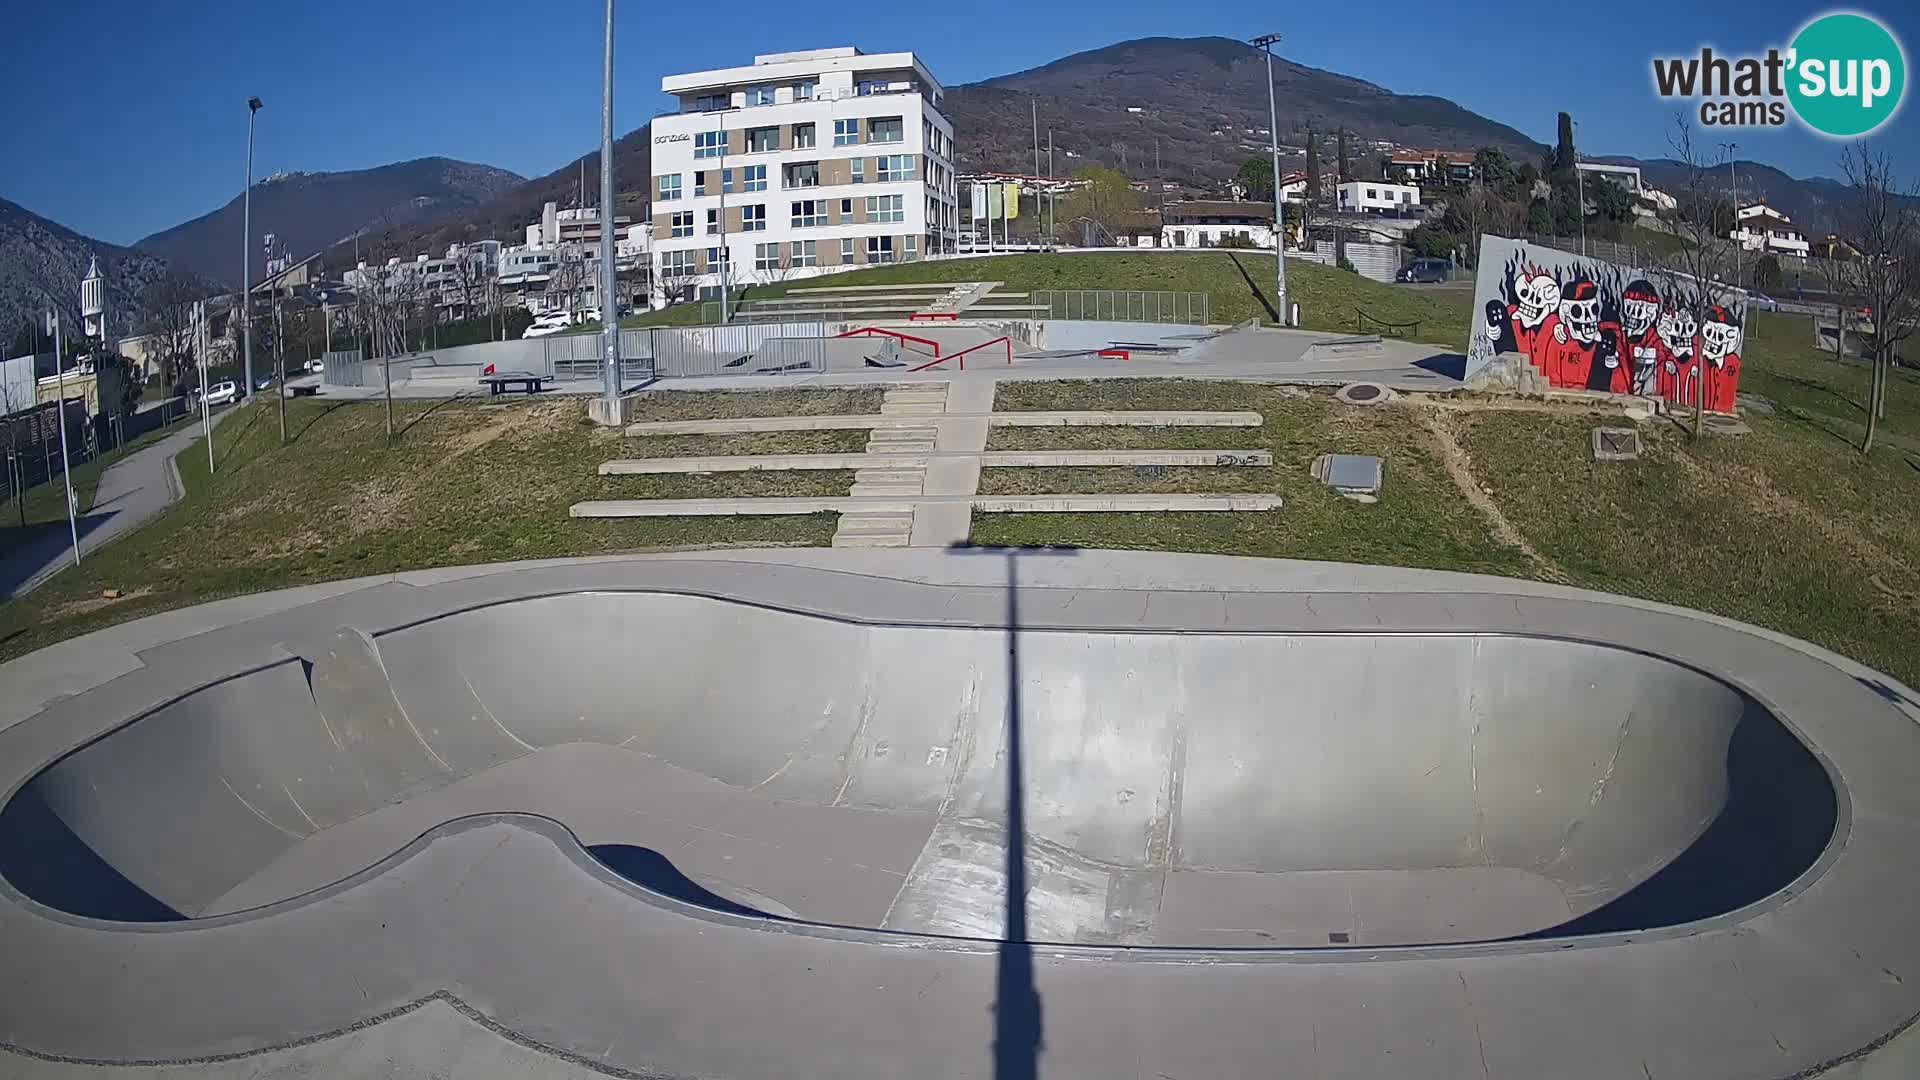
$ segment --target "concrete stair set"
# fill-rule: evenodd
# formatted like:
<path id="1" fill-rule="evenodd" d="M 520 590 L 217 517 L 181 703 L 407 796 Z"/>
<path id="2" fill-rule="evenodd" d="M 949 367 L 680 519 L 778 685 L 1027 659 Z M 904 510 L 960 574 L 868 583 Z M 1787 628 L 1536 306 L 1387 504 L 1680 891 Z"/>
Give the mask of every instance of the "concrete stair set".
<path id="1" fill-rule="evenodd" d="M 904 512 L 892 508 L 842 513 L 831 545 L 838 547 L 908 547 L 914 518 L 910 507 Z M 923 494 L 927 467 L 923 464 L 914 466 L 856 469 L 850 494 L 857 497 L 914 497 Z M 931 454 L 937 440 L 937 427 L 931 418 L 922 426 L 880 428 L 871 431 L 866 449 L 869 454 Z M 921 387 L 885 391 L 880 415 L 902 417 L 936 417 L 946 410 L 947 384 L 935 384 Z"/>

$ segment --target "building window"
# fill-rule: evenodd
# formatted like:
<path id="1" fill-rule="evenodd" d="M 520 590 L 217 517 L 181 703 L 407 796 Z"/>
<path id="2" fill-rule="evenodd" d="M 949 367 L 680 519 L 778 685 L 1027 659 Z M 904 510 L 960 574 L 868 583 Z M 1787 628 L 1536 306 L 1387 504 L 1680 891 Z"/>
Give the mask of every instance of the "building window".
<path id="1" fill-rule="evenodd" d="M 717 209 L 710 209 L 706 211 L 706 233 L 709 235 L 715 235 L 719 233 L 721 223 Z"/>
<path id="2" fill-rule="evenodd" d="M 903 195 L 870 196 L 866 198 L 866 217 L 868 222 L 900 222 L 904 220 Z"/>
<path id="3" fill-rule="evenodd" d="M 867 261 L 871 263 L 876 262 L 889 263 L 894 261 L 894 255 L 893 236 L 869 236 L 867 240 Z"/>
<path id="4" fill-rule="evenodd" d="M 779 147 L 779 132 L 777 127 L 750 128 L 746 133 L 746 153 L 763 153 L 777 151 Z"/>
<path id="5" fill-rule="evenodd" d="M 864 182 L 864 158 L 852 158 L 850 162 L 851 183 L 859 184 Z"/>
<path id="6" fill-rule="evenodd" d="M 707 171 L 696 171 L 694 174 L 694 189 L 693 193 L 695 197 L 701 197 L 707 195 L 706 185 Z"/>
<path id="7" fill-rule="evenodd" d="M 804 200 L 791 203 L 792 215 L 791 223 L 793 227 L 814 227 L 828 225 L 827 218 L 826 204 L 824 200 Z"/>
<path id="8" fill-rule="evenodd" d="M 729 109 L 731 105 L 730 95 L 724 94 L 698 96 L 694 102 L 694 111 L 709 112 Z"/>
<path id="9" fill-rule="evenodd" d="M 875 143 L 887 143 L 902 142 L 904 138 L 904 127 L 902 117 L 890 117 L 874 118 L 869 121 L 869 141 Z"/>
<path id="10" fill-rule="evenodd" d="M 682 178 L 680 174 L 671 174 L 658 177 L 658 201 L 672 201 L 680 198 L 682 191 Z"/>
<path id="11" fill-rule="evenodd" d="M 690 249 L 662 252 L 661 270 L 662 274 L 686 274 L 695 272 L 696 266 L 694 257 L 695 252 Z"/>
<path id="12" fill-rule="evenodd" d="M 855 119 L 836 119 L 834 123 L 834 146 L 858 144 L 858 127 L 859 121 Z"/>
<path id="13" fill-rule="evenodd" d="M 748 192 L 765 191 L 767 187 L 767 170 L 765 165 L 754 165 L 743 168 L 742 190 Z"/>
<path id="14" fill-rule="evenodd" d="M 817 82 L 809 80 L 794 84 L 794 100 L 799 101 L 811 100 L 816 96 Z"/>
<path id="15" fill-rule="evenodd" d="M 857 85 L 857 96 L 868 96 L 887 92 L 890 88 L 890 82 L 886 80 L 860 80 Z"/>
<path id="16" fill-rule="evenodd" d="M 767 228 L 766 207 L 760 204 L 742 206 L 742 231 L 763 231 Z"/>
<path id="17" fill-rule="evenodd" d="M 782 245 L 778 243 L 755 244 L 754 269 L 761 272 L 773 271 L 781 268 L 781 251 Z"/>
<path id="18" fill-rule="evenodd" d="M 819 167 L 817 161 L 786 166 L 783 172 L 783 186 L 789 188 L 806 188 L 820 186 Z"/>
<path id="19" fill-rule="evenodd" d="M 721 178 L 722 191 L 730 194 L 733 190 L 733 170 L 729 168 L 721 171 Z"/>
<path id="20" fill-rule="evenodd" d="M 726 131 L 695 132 L 693 157 L 697 159 L 722 157 L 726 151 L 727 137 Z"/>
<path id="21" fill-rule="evenodd" d="M 840 219 L 843 223 L 853 221 L 853 212 L 854 200 L 849 198 L 840 200 Z"/>
<path id="22" fill-rule="evenodd" d="M 727 247 L 709 247 L 707 251 L 707 262 L 710 267 L 730 268 L 730 253 Z"/>
<path id="23" fill-rule="evenodd" d="M 914 175 L 914 155 L 890 155 L 877 158 L 877 180 L 884 181 L 911 180 Z"/>
<path id="24" fill-rule="evenodd" d="M 671 228 L 670 235 L 675 238 L 686 237 L 692 237 L 694 228 L 694 215 L 692 211 L 674 213 L 671 218 Z"/>
<path id="25" fill-rule="evenodd" d="M 771 105 L 775 103 L 775 88 L 771 86 L 750 87 L 746 92 L 746 104 L 752 106 Z"/>
<path id="26" fill-rule="evenodd" d="M 914 261 L 917 257 L 918 237 L 909 234 L 904 239 L 903 261 Z"/>
<path id="27" fill-rule="evenodd" d="M 814 147 L 816 143 L 816 125 L 811 123 L 793 125 L 793 149 L 805 149 Z"/>
<path id="28" fill-rule="evenodd" d="M 817 241 L 813 240 L 791 241 L 789 249 L 792 265 L 796 267 L 813 267 L 817 265 Z"/>
<path id="29" fill-rule="evenodd" d="M 840 244 L 841 246 L 841 263 L 849 263 L 854 261 L 855 251 L 855 240 L 851 237 L 841 238 Z"/>

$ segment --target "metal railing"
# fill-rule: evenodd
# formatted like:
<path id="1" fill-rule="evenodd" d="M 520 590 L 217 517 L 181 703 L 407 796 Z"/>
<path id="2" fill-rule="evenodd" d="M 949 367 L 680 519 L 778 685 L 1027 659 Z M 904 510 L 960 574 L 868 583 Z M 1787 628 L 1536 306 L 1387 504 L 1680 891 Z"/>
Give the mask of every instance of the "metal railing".
<path id="1" fill-rule="evenodd" d="M 655 327 L 646 331 L 651 335 L 650 350 L 655 376 L 670 377 L 820 372 L 825 371 L 827 326 L 818 322 L 785 322 L 781 323 L 744 323 L 691 327 Z"/>
<path id="2" fill-rule="evenodd" d="M 1041 290 L 1030 293 L 1034 317 L 1071 320 L 1140 322 L 1203 325 L 1209 322 L 1209 294 L 1201 292 L 1123 291 L 1119 290 Z"/>
<path id="3" fill-rule="evenodd" d="M 1355 308 L 1355 333 L 1363 334 L 1375 332 L 1384 336 L 1395 337 L 1417 338 L 1422 324 L 1420 320 L 1404 322 L 1394 322 L 1380 318 L 1362 310 Z"/>

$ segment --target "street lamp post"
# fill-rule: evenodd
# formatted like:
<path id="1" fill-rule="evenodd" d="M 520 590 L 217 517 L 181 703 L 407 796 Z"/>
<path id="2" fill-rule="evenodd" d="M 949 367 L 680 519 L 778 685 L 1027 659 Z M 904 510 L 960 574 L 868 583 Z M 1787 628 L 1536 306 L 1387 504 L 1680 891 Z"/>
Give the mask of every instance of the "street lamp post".
<path id="1" fill-rule="evenodd" d="M 252 397 L 254 384 L 252 362 L 250 261 L 252 256 L 250 214 L 254 128 L 254 116 L 262 106 L 261 99 L 256 96 L 248 99 L 248 128 L 246 158 L 246 181 L 243 198 L 243 286 L 241 302 L 244 383 L 241 391 L 245 397 Z"/>
<path id="2" fill-rule="evenodd" d="M 1272 68 L 1272 47 L 1282 39 L 1280 34 L 1267 34 L 1251 39 L 1251 44 L 1264 52 L 1266 56 L 1270 112 L 1270 137 L 1274 210 L 1274 236 L 1276 260 L 1276 308 L 1280 324 L 1285 327 L 1292 324 L 1286 284 L 1284 217 L 1277 140 L 1277 107 Z"/>
<path id="3" fill-rule="evenodd" d="M 71 481 L 67 428 L 67 413 L 64 392 L 64 349 L 63 326 L 57 309 L 48 314 L 49 330 L 54 339 L 55 349 L 54 358 L 57 376 L 56 422 L 60 432 L 63 480 L 69 521 L 74 565 L 79 566 L 81 559 L 77 534 L 76 503 Z"/>
<path id="4" fill-rule="evenodd" d="M 614 0 L 606 0 L 605 8 L 600 216 L 601 246 L 601 301 L 604 378 L 603 386 L 608 417 L 618 420 L 620 384 L 620 332 L 614 233 L 613 140 Z"/>
<path id="5" fill-rule="evenodd" d="M 1732 206 L 1732 215 L 1730 237 L 1733 241 L 1732 245 L 1734 286 L 1741 285 L 1740 269 L 1741 253 L 1743 242 L 1737 235 L 1740 231 L 1740 205 L 1738 197 L 1737 177 L 1734 154 L 1738 147 L 1737 142 L 1728 141 L 1722 144 L 1728 157 L 1730 184 L 1730 199 Z"/>

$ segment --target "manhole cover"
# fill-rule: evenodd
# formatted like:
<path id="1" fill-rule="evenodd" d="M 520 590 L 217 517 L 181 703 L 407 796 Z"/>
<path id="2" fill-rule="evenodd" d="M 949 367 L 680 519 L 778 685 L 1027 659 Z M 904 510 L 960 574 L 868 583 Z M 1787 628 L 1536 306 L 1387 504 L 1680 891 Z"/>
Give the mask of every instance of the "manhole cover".
<path id="1" fill-rule="evenodd" d="M 1345 385 L 1336 392 L 1336 398 L 1346 404 L 1361 406 L 1376 406 L 1391 400 L 1394 396 L 1392 390 L 1378 383 L 1362 382 Z"/>
<path id="2" fill-rule="evenodd" d="M 1352 387 L 1347 394 L 1349 399 L 1355 401 L 1368 401 L 1377 398 L 1381 392 L 1381 388 L 1373 385 L 1362 384 Z"/>

